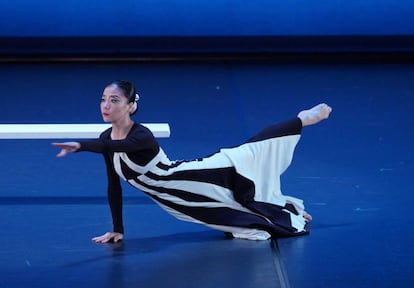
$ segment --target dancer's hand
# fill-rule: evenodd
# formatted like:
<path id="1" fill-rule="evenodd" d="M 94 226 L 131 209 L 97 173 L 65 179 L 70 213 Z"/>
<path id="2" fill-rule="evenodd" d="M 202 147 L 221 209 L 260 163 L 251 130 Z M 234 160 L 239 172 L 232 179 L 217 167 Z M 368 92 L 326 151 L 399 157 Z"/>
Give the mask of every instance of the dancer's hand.
<path id="1" fill-rule="evenodd" d="M 122 233 L 114 232 L 108 232 L 104 234 L 103 235 L 92 238 L 92 241 L 96 243 L 116 243 L 123 240 L 123 235 Z"/>
<path id="2" fill-rule="evenodd" d="M 65 142 L 61 143 L 52 143 L 52 145 L 61 149 L 60 153 L 59 153 L 55 156 L 59 157 L 63 157 L 70 153 L 77 151 L 80 147 L 80 143 L 78 142 Z"/>

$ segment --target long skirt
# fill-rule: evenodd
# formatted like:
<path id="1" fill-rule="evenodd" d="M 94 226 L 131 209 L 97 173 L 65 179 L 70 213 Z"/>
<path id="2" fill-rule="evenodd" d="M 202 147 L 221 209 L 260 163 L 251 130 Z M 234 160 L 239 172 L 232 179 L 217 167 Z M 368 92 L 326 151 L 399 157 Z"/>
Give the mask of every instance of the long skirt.
<path id="1" fill-rule="evenodd" d="M 302 214 L 304 210 L 303 201 L 294 197 L 283 195 L 281 191 L 280 176 L 288 167 L 292 160 L 295 147 L 300 139 L 302 124 L 298 117 L 288 121 L 270 126 L 239 146 L 221 149 L 210 156 L 188 161 L 170 161 L 161 148 L 157 156 L 145 166 L 140 166 L 130 160 L 126 153 L 115 153 L 114 160 L 115 167 L 121 177 L 125 169 L 131 169 L 140 176 L 130 179 L 125 179 L 133 186 L 145 193 L 170 214 L 181 220 L 202 224 L 214 229 L 230 233 L 233 237 L 254 240 L 265 240 L 271 237 L 284 237 L 308 234 L 308 226 Z"/>

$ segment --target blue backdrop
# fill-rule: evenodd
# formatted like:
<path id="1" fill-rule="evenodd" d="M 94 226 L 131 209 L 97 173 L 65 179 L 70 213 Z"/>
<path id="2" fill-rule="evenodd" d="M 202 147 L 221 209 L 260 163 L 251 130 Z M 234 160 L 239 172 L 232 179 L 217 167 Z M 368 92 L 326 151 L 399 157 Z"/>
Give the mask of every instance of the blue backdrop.
<path id="1" fill-rule="evenodd" d="M 296 0 L 284 1 L 264 0 L 260 1 L 222 0 L 199 1 L 191 0 L 125 0 L 121 1 L 109 0 L 35 1 L 16 0 L 1 2 L 0 36 L 7 36 L 201 36 L 216 36 L 289 35 L 410 35 L 414 34 L 414 23 L 413 18 L 414 2 L 406 0 L 326 0 L 316 1 Z"/>
<path id="2" fill-rule="evenodd" d="M 4 53 L 25 52 L 77 51 L 86 52 L 104 51 L 117 52 L 192 50 L 219 51 L 223 50 L 264 51 L 302 49 L 315 50 L 319 47 L 326 48 L 327 44 L 336 43 L 334 48 L 347 46 L 344 50 L 361 49 L 410 50 L 412 46 L 414 2 L 406 0 L 352 0 L 308 1 L 302 0 L 280 1 L 265 0 L 259 1 L 225 0 L 196 1 L 192 0 L 125 0 L 121 1 L 109 0 L 34 1 L 16 0 L 0 3 L 2 14 L 0 21 L 0 43 L 2 47 L 0 51 Z M 305 39 L 287 46 L 292 37 Z M 60 41 L 71 38 L 73 42 L 54 42 L 56 37 Z M 320 37 L 329 38 L 322 41 Z"/>

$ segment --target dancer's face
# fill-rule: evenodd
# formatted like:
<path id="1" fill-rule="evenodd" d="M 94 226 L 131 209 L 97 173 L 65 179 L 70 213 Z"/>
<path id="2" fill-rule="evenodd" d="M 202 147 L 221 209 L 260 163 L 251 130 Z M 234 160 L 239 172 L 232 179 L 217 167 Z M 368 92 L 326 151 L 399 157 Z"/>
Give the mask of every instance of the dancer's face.
<path id="1" fill-rule="evenodd" d="M 111 85 L 106 87 L 103 93 L 100 106 L 101 111 L 104 122 L 110 122 L 112 123 L 121 121 L 127 117 L 129 118 L 133 107 L 133 103 L 128 103 L 128 100 L 121 89 L 120 89 L 115 85 Z"/>

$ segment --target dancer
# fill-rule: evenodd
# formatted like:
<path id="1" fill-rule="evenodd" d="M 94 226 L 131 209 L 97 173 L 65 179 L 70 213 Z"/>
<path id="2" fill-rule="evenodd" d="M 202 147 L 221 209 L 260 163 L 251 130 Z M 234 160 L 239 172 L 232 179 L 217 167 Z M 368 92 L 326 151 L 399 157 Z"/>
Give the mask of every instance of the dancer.
<path id="1" fill-rule="evenodd" d="M 289 196 L 283 195 L 280 189 L 280 176 L 290 164 L 303 127 L 315 124 L 329 117 L 332 108 L 325 104 L 320 104 L 308 110 L 301 111 L 297 116 L 287 121 L 269 126 L 244 143 L 236 147 L 221 149 L 208 157 L 185 161 L 170 161 L 148 128 L 130 119 L 138 110 L 139 97 L 132 83 L 125 81 L 114 81 L 105 87 L 100 104 L 103 120 L 112 124 L 112 127 L 103 132 L 98 139 L 76 142 L 51 143 L 62 150 L 56 155 L 60 158 L 72 152 L 88 151 L 102 154 L 105 160 L 108 180 L 107 194 L 113 221 L 113 231 L 91 239 L 98 243 L 117 242 L 123 239 L 124 230 L 122 212 L 122 197 L 121 178 L 153 199 L 159 206 L 178 219 L 206 225 L 211 228 L 225 232 L 227 236 L 252 240 L 264 240 L 274 237 L 283 237 L 307 234 L 312 217 L 304 211 L 302 200 Z"/>

